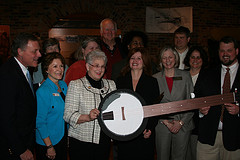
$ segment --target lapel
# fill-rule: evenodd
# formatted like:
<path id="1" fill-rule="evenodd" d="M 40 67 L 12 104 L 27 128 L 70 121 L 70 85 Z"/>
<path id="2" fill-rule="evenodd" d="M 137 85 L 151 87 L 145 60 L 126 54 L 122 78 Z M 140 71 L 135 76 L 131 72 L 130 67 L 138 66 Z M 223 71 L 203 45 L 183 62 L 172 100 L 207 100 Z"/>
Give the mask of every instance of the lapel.
<path id="1" fill-rule="evenodd" d="M 218 68 L 217 66 L 217 70 L 212 74 L 216 73 L 215 77 L 216 79 L 217 80 L 212 82 L 214 83 L 210 85 L 216 85 L 216 87 L 218 90 L 217 91 L 218 93 L 216 94 L 221 94 L 221 86 L 222 88 L 221 83 L 221 68 L 222 68 L 220 64 Z"/>
<path id="2" fill-rule="evenodd" d="M 26 89 L 30 91 L 32 96 L 34 97 L 33 92 L 32 94 L 32 90 L 23 72 L 17 61 L 16 61 L 14 57 L 11 58 L 11 59 L 13 66 L 16 70 L 16 73 L 21 81 L 21 83 L 22 81 L 24 86 L 25 84 Z"/>
<path id="3" fill-rule="evenodd" d="M 123 86 L 121 86 L 127 89 L 129 89 L 133 91 L 132 79 L 131 72 L 128 72 L 125 76 L 121 77 L 123 78 L 121 82 L 122 84 L 123 82 Z M 138 84 L 136 87 L 136 91 L 138 86 Z"/>
<path id="4" fill-rule="evenodd" d="M 183 78 L 178 69 L 175 68 L 174 75 L 173 85 L 171 93 L 171 94 L 173 98 L 175 94 L 178 94 L 179 88 L 182 83 L 183 79 Z"/>
<path id="5" fill-rule="evenodd" d="M 88 80 L 87 80 L 86 76 L 80 79 L 81 80 L 83 84 L 87 91 L 88 90 L 90 92 L 95 93 L 93 94 L 105 95 L 109 92 L 110 86 L 108 80 L 104 79 L 102 79 L 103 88 L 99 89 L 92 87 Z"/>
<path id="6" fill-rule="evenodd" d="M 238 88 L 239 90 L 240 84 L 240 67 L 238 67 L 237 73 L 233 84 L 232 87 L 231 91 L 234 92 L 235 88 Z M 238 90 L 238 92 L 239 92 L 239 91 Z"/>
<path id="7" fill-rule="evenodd" d="M 165 71 L 161 72 L 160 76 L 159 80 L 160 78 L 160 86 L 161 86 L 160 90 L 161 94 L 160 92 L 161 95 L 163 90 L 164 92 L 164 97 L 169 97 L 167 98 L 171 99 L 171 95 L 169 90 L 165 76 L 165 72 L 163 72 Z"/>
<path id="8" fill-rule="evenodd" d="M 136 88 L 136 92 L 141 92 L 142 88 L 144 88 L 144 86 L 145 88 L 144 83 L 148 83 L 147 82 L 143 71 L 142 73 L 137 84 Z M 131 82 L 131 84 L 132 84 L 132 83 Z M 132 87 L 133 89 L 133 86 Z"/>

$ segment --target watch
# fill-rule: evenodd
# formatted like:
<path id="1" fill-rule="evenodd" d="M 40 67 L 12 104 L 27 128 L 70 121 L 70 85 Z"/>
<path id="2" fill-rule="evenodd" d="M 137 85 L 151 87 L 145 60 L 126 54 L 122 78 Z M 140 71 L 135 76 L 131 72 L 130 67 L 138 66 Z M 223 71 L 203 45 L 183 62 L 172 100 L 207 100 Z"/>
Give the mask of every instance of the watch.
<path id="1" fill-rule="evenodd" d="M 51 145 L 47 146 L 47 149 L 49 149 L 53 147 L 52 143 Z"/>

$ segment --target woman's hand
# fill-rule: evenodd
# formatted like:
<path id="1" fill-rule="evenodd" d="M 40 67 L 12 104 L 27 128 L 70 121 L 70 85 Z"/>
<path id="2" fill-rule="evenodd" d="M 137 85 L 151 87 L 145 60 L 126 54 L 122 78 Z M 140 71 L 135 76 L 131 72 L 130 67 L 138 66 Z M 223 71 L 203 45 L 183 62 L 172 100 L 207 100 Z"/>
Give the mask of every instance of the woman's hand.
<path id="1" fill-rule="evenodd" d="M 198 110 L 204 115 L 207 115 L 209 111 L 210 107 L 210 106 L 206 107 L 203 107 Z"/>
<path id="2" fill-rule="evenodd" d="M 93 120 L 96 119 L 100 112 L 99 110 L 95 108 L 96 109 L 92 109 L 89 114 L 89 118 L 91 122 Z"/>
<path id="3" fill-rule="evenodd" d="M 181 126 L 180 121 L 174 120 L 173 123 L 173 125 L 170 130 L 172 133 L 177 134 L 182 127 L 182 124 Z"/>
<path id="4" fill-rule="evenodd" d="M 98 109 L 92 109 L 89 114 L 82 114 L 79 118 L 77 122 L 77 124 L 79 124 L 91 121 L 95 119 L 96 119 L 100 112 Z"/>
<path id="5" fill-rule="evenodd" d="M 145 140 L 146 139 L 150 137 L 151 135 L 151 130 L 149 130 L 145 129 L 143 133 L 144 135 Z"/>
<path id="6" fill-rule="evenodd" d="M 54 147 L 50 147 L 52 148 L 48 148 L 47 151 L 46 156 L 50 159 L 55 159 L 56 153 Z"/>
<path id="7" fill-rule="evenodd" d="M 170 132 L 173 126 L 173 122 L 168 120 L 163 120 L 162 122 L 169 130 Z"/>

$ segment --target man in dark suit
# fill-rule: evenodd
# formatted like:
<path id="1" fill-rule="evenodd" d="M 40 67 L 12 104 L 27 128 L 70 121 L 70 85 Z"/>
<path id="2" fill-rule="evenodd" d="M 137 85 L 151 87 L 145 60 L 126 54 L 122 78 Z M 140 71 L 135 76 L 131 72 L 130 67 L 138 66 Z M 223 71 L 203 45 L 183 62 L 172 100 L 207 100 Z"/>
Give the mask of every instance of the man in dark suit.
<path id="1" fill-rule="evenodd" d="M 200 109 L 200 113 L 199 132 L 199 137 L 197 147 L 197 160 L 239 160 L 240 158 L 240 127 L 239 106 L 235 104 L 228 103 L 223 106 L 214 106 L 204 107 Z M 222 94 L 226 90 L 224 84 L 226 84 L 225 79 L 225 75 L 230 75 L 230 80 L 228 92 L 234 92 L 235 89 L 240 90 L 240 74 L 239 63 L 237 58 L 239 51 L 238 46 L 236 40 L 231 37 L 224 37 L 220 40 L 219 47 L 219 57 L 222 64 L 213 68 L 209 69 L 199 76 L 197 82 L 195 86 L 195 93 L 196 97 L 201 97 L 213 95 Z M 227 73 L 229 69 L 229 74 Z M 222 117 L 223 119 L 219 118 Z"/>
<path id="2" fill-rule="evenodd" d="M 28 67 L 36 67 L 38 63 L 38 58 L 42 56 L 39 51 L 40 47 L 37 38 L 31 34 L 25 33 L 20 33 L 14 40 L 12 44 L 11 52 L 12 56 L 6 63 L 1 66 L 0 71 L 0 87 L 2 91 L 0 93 L 0 124 L 1 128 L 0 137 L 0 154 L 1 159 L 12 160 L 33 160 L 33 147 L 35 142 L 34 138 L 35 134 L 34 132 L 35 128 L 36 108 L 36 101 L 35 96 L 32 89 L 31 81 L 28 77 L 29 73 L 28 71 Z"/>

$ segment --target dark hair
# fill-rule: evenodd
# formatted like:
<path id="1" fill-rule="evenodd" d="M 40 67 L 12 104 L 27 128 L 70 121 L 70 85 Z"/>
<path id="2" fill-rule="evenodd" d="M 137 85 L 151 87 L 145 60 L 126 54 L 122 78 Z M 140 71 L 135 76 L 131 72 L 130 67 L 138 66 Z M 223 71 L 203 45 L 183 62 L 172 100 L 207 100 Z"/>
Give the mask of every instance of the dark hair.
<path id="1" fill-rule="evenodd" d="M 124 47 L 128 48 L 127 47 L 132 41 L 134 37 L 140 37 L 142 39 L 144 47 L 147 47 L 148 39 L 147 35 L 143 32 L 139 31 L 129 31 L 131 32 L 127 32 L 124 36 L 122 42 L 123 40 L 123 43 Z"/>
<path id="2" fill-rule="evenodd" d="M 237 43 L 236 39 L 233 39 L 235 38 L 228 36 L 226 36 L 222 38 L 221 39 L 219 42 L 219 48 L 220 46 L 221 41 L 222 42 L 226 44 L 231 43 L 235 44 L 234 45 L 234 48 L 237 49 L 238 47 L 238 41 Z"/>
<path id="3" fill-rule="evenodd" d="M 206 68 L 208 65 L 208 55 L 206 51 L 200 46 L 192 46 L 187 53 L 185 58 L 184 60 L 184 64 L 188 67 L 190 67 L 189 61 L 192 53 L 195 51 L 198 51 L 200 54 L 200 56 L 202 60 L 202 67 L 200 68 Z"/>
<path id="4" fill-rule="evenodd" d="M 42 46 L 42 50 L 43 54 L 45 54 L 48 47 L 56 45 L 58 45 L 59 50 L 60 52 L 60 46 L 59 41 L 55 38 L 50 38 L 48 39 L 43 41 Z"/>
<path id="5" fill-rule="evenodd" d="M 148 75 L 152 75 L 152 71 L 151 62 L 150 56 L 147 49 L 143 47 L 137 47 L 139 48 L 134 48 L 130 50 L 128 56 L 127 61 L 128 59 L 127 63 L 128 62 L 126 66 L 122 69 L 121 73 L 123 76 L 131 70 L 129 62 L 131 58 L 136 52 L 140 52 L 142 56 L 143 64 L 143 72 Z"/>
<path id="6" fill-rule="evenodd" d="M 41 64 L 42 72 L 44 78 L 45 80 L 48 76 L 47 69 L 48 71 L 49 66 L 53 61 L 55 59 L 60 59 L 64 67 L 65 70 L 65 60 L 64 58 L 60 53 L 56 52 L 52 52 L 50 53 L 49 53 L 44 56 Z"/>
<path id="7" fill-rule="evenodd" d="M 22 49 L 20 50 L 25 50 L 27 45 L 29 41 L 38 41 L 37 36 L 36 38 L 33 34 L 27 33 L 21 32 L 23 33 L 18 34 L 14 40 L 13 40 L 11 48 L 11 52 L 12 56 L 16 57 L 17 55 L 18 57 L 18 48 Z"/>
<path id="8" fill-rule="evenodd" d="M 179 34 L 185 34 L 187 38 L 190 37 L 190 31 L 187 27 L 181 26 L 179 28 L 175 30 L 174 35 Z"/>

